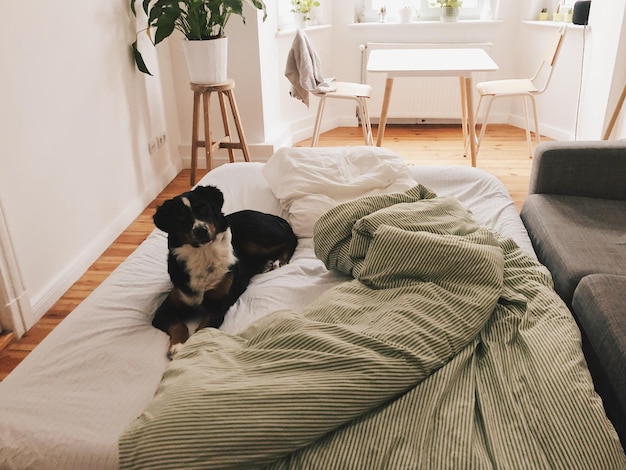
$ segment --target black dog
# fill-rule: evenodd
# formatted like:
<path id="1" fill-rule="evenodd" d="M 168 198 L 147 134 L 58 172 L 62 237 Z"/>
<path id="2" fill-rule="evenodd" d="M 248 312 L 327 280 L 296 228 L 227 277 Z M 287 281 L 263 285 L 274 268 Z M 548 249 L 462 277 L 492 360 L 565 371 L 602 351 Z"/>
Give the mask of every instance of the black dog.
<path id="1" fill-rule="evenodd" d="M 222 212 L 224 200 L 223 194 L 218 188 L 211 186 L 199 187 L 166 201 L 158 208 L 153 218 L 155 225 L 168 234 L 168 271 L 174 288 L 156 312 L 152 324 L 170 335 L 169 357 L 189 338 L 189 332 L 184 320 L 193 315 L 201 317 L 199 328 L 220 326 L 228 309 L 246 289 L 251 279 L 255 275 L 288 263 L 297 246 L 297 239 L 289 223 L 281 217 L 252 210 L 245 210 L 225 216 Z"/>

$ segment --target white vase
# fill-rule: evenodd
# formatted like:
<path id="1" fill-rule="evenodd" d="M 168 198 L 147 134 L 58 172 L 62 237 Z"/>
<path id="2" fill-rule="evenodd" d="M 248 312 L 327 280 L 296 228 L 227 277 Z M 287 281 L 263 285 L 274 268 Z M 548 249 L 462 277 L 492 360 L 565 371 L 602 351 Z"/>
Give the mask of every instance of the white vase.
<path id="1" fill-rule="evenodd" d="M 400 23 L 406 24 L 411 23 L 414 11 L 413 8 L 406 6 L 407 7 L 402 7 L 399 11 L 399 15 Z"/>
<path id="2" fill-rule="evenodd" d="M 227 78 L 227 37 L 207 40 L 183 40 L 183 47 L 188 69 L 190 80 L 193 83 L 206 84 L 216 84 L 225 82 Z"/>
<path id="3" fill-rule="evenodd" d="M 440 16 L 440 20 L 444 22 L 456 22 L 458 19 L 458 7 L 454 7 L 442 6 L 441 9 Z"/>
<path id="4" fill-rule="evenodd" d="M 307 17 L 307 14 L 301 13 L 297 13 L 295 14 L 296 22 L 296 27 L 300 29 L 305 29 L 311 26 L 311 19 Z"/>

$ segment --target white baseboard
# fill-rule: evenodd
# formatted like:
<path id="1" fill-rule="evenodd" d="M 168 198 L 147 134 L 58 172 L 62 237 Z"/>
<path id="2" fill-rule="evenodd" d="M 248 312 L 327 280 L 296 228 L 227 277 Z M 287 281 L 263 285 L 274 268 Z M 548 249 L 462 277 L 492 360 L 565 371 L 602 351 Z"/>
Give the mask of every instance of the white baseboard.
<path id="1" fill-rule="evenodd" d="M 540 121 L 539 123 L 541 135 L 557 140 L 568 141 L 574 140 L 574 137 L 571 133 L 559 128 L 552 126 L 546 124 Z M 523 116 L 515 115 L 510 115 L 508 118 L 508 124 L 518 127 L 525 130 L 525 120 Z M 531 131 L 535 130 L 534 129 L 534 125 L 535 124 L 531 123 Z"/>

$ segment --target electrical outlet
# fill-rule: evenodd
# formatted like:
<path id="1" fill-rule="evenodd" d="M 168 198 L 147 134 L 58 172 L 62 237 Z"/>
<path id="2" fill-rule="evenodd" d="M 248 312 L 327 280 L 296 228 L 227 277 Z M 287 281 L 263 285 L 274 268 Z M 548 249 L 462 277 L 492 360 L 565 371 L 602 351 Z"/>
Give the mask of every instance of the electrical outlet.
<path id="1" fill-rule="evenodd" d="M 167 137 L 166 134 L 160 134 L 156 139 L 158 148 L 162 147 L 166 142 L 167 141 Z"/>

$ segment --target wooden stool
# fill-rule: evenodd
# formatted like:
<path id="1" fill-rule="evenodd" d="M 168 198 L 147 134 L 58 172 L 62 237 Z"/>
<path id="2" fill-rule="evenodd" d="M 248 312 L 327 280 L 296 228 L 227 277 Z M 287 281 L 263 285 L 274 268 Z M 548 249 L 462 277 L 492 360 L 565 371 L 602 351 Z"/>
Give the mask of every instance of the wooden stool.
<path id="1" fill-rule="evenodd" d="M 191 177 L 191 186 L 195 185 L 195 173 L 197 165 L 197 153 L 198 147 L 204 147 L 206 160 L 207 171 L 212 170 L 214 152 L 221 148 L 227 149 L 229 154 L 230 162 L 235 162 L 233 149 L 241 149 L 246 162 L 250 161 L 249 155 L 233 91 L 235 84 L 234 79 L 229 79 L 225 82 L 220 84 L 205 84 L 191 83 L 190 86 L 194 93 L 192 134 Z M 210 97 L 213 92 L 218 93 L 225 136 L 218 140 L 212 141 L 210 123 Z M 225 105 L 224 94 L 228 99 L 240 142 L 232 142 L 230 127 Z M 204 140 L 198 140 L 199 114 L 199 107 L 201 95 L 203 99 Z"/>

